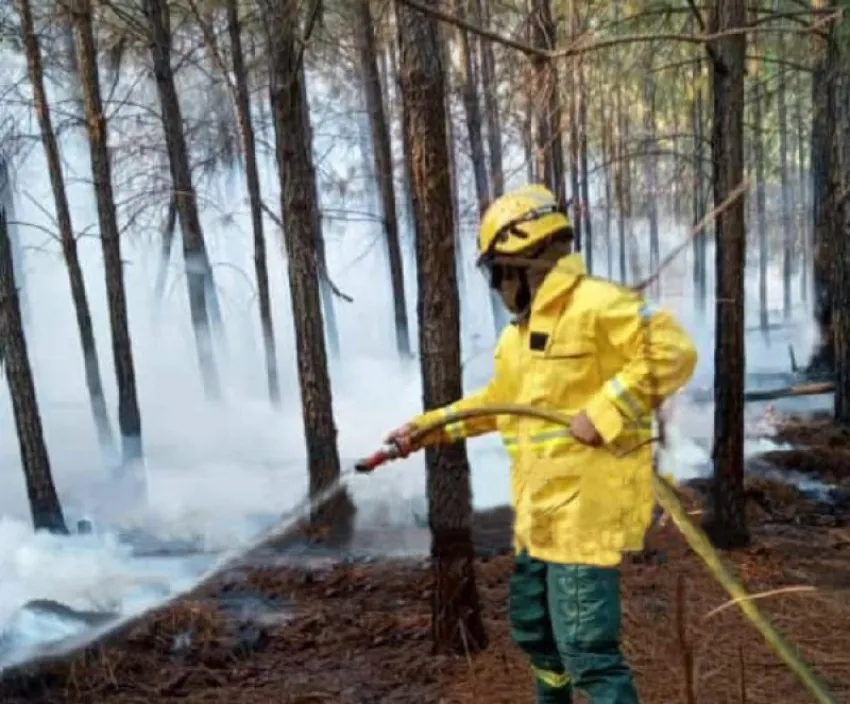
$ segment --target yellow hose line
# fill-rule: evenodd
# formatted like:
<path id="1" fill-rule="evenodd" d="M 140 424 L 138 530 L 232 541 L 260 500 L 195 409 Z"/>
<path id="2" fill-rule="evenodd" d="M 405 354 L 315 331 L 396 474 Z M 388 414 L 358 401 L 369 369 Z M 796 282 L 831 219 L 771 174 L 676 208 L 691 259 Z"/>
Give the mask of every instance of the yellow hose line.
<path id="1" fill-rule="evenodd" d="M 657 474 L 653 474 L 652 486 L 659 504 L 670 515 L 692 549 L 703 561 L 711 573 L 735 601 L 747 619 L 760 633 L 768 645 L 793 672 L 801 683 L 820 704 L 836 704 L 830 693 L 759 609 L 743 587 L 723 564 L 717 551 L 713 548 L 704 532 L 691 521 L 671 486 Z M 414 441 L 425 437 L 431 432 L 451 423 L 468 418 L 497 415 L 509 415 L 540 418 L 568 428 L 572 418 L 559 412 L 517 404 L 483 406 L 454 412 L 448 417 L 417 428 L 414 434 Z"/>

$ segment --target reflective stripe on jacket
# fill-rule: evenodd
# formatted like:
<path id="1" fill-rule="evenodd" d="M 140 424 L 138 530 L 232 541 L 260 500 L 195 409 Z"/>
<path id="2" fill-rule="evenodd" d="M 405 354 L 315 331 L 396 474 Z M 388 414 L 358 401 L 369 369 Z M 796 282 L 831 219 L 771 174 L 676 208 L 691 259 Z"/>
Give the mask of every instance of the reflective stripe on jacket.
<path id="1" fill-rule="evenodd" d="M 601 448 L 588 447 L 574 440 L 565 428 L 540 419 L 505 416 L 459 420 L 425 437 L 424 444 L 454 441 L 498 430 L 512 460 L 511 503 L 515 512 L 515 548 L 526 549 L 532 557 L 552 562 L 612 565 L 620 563 L 622 551 L 641 550 L 654 503 L 651 487 L 652 457 L 652 410 L 689 380 L 697 363 L 694 342 L 670 313 L 647 302 L 627 288 L 586 275 L 580 255 L 568 255 L 547 276 L 536 295 L 528 319 L 506 326 L 496 347 L 494 376 L 486 387 L 449 406 L 430 411 L 412 420 L 416 426 L 459 410 L 498 403 L 524 404 L 572 415 L 584 410 L 605 442 Z"/>

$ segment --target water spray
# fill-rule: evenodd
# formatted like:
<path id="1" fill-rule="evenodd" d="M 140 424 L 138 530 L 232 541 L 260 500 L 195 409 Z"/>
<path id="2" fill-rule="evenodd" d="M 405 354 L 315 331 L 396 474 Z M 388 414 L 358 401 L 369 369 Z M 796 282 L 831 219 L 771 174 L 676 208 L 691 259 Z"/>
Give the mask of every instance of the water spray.
<path id="1" fill-rule="evenodd" d="M 654 472 L 652 478 L 652 487 L 658 502 L 664 511 L 670 516 L 690 547 L 702 560 L 712 575 L 728 593 L 746 618 L 759 632 L 766 643 L 788 667 L 819 704 L 837 704 L 835 700 L 826 688 L 756 605 L 749 594 L 726 567 L 703 531 L 691 521 L 669 482 Z M 450 418 L 441 418 L 418 427 L 411 435 L 411 443 L 414 448 L 431 433 L 449 424 L 465 419 L 505 415 L 546 420 L 569 429 L 572 417 L 556 411 L 518 404 L 499 405 L 490 405 L 455 411 Z M 355 467 L 356 472 L 368 474 L 384 464 L 405 455 L 395 443 L 389 445 L 357 463 Z"/>

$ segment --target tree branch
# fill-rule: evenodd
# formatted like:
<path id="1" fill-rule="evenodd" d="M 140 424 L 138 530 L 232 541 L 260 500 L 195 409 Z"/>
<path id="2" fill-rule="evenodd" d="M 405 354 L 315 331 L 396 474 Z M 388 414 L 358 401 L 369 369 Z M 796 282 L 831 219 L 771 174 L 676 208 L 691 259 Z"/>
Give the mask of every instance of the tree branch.
<path id="1" fill-rule="evenodd" d="M 483 38 L 516 50 L 531 58 L 552 60 L 571 57 L 623 44 L 659 41 L 675 41 L 687 43 L 709 45 L 713 42 L 726 37 L 750 33 L 784 33 L 801 34 L 820 33 L 823 26 L 839 19 L 842 13 L 840 10 L 826 15 L 809 26 L 803 28 L 783 27 L 767 27 L 756 29 L 750 25 L 731 29 L 716 33 L 682 33 L 672 32 L 624 34 L 597 40 L 581 37 L 568 46 L 560 49 L 548 50 L 538 48 L 502 35 L 494 31 L 486 29 L 450 13 L 417 0 L 395 0 L 406 6 L 425 15 L 449 24 Z"/>
<path id="2" fill-rule="evenodd" d="M 353 298 L 341 291 L 331 279 L 324 265 L 314 261 L 314 265 L 318 269 L 320 276 L 329 286 L 334 295 L 348 302 L 353 302 Z M 262 210 L 269 216 L 282 231 L 285 229 L 282 220 L 275 212 L 270 209 L 266 203 L 262 200 L 261 205 Z"/>

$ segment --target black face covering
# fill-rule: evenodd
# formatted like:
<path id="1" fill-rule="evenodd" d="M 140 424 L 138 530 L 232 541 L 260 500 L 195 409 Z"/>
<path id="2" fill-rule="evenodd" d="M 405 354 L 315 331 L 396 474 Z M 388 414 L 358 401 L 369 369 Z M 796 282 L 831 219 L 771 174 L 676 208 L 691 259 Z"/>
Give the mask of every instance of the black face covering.
<path id="1" fill-rule="evenodd" d="M 523 314 L 531 304 L 532 294 L 527 272 L 525 268 L 504 267 L 500 266 L 501 272 L 497 278 L 494 274 L 494 279 L 498 278 L 498 284 L 492 287 L 498 292 L 506 308 L 515 315 Z"/>

